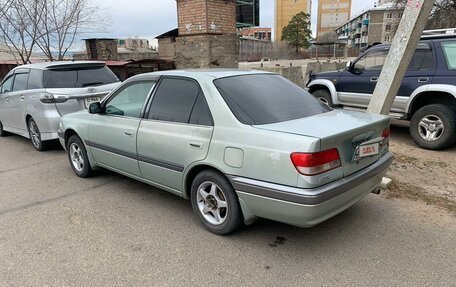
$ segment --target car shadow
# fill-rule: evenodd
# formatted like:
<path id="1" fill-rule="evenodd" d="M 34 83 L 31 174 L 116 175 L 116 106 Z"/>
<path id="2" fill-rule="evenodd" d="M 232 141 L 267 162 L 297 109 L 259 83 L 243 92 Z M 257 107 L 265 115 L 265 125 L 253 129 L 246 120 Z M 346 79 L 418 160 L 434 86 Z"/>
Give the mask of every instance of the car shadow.
<path id="1" fill-rule="evenodd" d="M 382 212 L 371 202 L 378 195 L 369 195 L 370 200 L 363 200 L 332 218 L 312 228 L 301 228 L 265 219 L 259 219 L 251 225 L 245 226 L 233 234 L 226 236 L 215 235 L 204 229 L 194 214 L 189 201 L 162 190 L 106 170 L 99 170 L 96 175 L 103 177 L 116 177 L 117 183 L 123 186 L 128 186 L 128 189 L 122 189 L 121 192 L 130 199 L 134 198 L 144 201 L 153 209 L 158 203 L 161 208 L 171 212 L 177 210 L 179 219 L 172 222 L 176 230 L 183 230 L 192 227 L 192 232 L 205 237 L 223 241 L 227 244 L 255 245 L 262 244 L 265 249 L 284 249 L 292 252 L 296 245 L 306 249 L 318 246 L 319 250 L 329 249 L 335 246 L 340 239 L 355 241 L 357 237 L 363 237 L 367 230 L 373 228 L 372 225 L 377 225 L 381 230 L 381 220 L 378 216 Z"/>

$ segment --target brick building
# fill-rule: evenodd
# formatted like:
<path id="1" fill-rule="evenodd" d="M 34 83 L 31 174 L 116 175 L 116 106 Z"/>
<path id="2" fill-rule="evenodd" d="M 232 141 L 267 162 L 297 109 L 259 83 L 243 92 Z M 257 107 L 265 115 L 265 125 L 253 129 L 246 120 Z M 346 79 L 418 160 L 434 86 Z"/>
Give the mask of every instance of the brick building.
<path id="1" fill-rule="evenodd" d="M 390 43 L 393 39 L 403 14 L 403 8 L 399 7 L 394 2 L 387 2 L 370 9 L 353 18 L 335 29 L 340 42 L 346 42 L 346 46 L 349 52 L 348 54 L 357 54 L 363 48 L 376 43 Z"/>
<path id="2" fill-rule="evenodd" d="M 177 68 L 209 68 L 213 67 L 238 68 L 239 42 L 236 33 L 236 0 L 177 0 L 178 22 L 178 35 L 175 39 L 175 60 Z"/>

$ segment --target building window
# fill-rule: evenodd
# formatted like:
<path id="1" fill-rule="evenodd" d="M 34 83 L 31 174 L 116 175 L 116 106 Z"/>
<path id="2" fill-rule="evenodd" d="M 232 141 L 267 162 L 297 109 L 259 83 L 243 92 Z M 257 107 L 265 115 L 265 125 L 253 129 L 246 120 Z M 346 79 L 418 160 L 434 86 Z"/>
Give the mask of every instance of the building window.
<path id="1" fill-rule="evenodd" d="M 392 25 L 388 24 L 385 26 L 385 30 L 387 31 L 391 31 L 391 26 Z"/>
<path id="2" fill-rule="evenodd" d="M 385 38 L 385 42 L 389 42 L 390 40 L 390 36 L 386 36 Z"/>
<path id="3" fill-rule="evenodd" d="M 392 17 L 392 13 L 387 13 L 386 16 L 387 19 L 391 19 Z"/>
<path id="4" fill-rule="evenodd" d="M 403 15 L 402 11 L 401 13 L 398 14 L 398 17 L 401 19 Z"/>

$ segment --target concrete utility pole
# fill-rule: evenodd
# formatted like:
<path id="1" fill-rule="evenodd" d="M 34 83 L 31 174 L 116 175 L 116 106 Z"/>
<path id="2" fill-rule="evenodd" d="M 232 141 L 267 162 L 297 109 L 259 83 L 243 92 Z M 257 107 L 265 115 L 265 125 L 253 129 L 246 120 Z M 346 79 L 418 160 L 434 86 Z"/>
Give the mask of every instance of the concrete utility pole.
<path id="1" fill-rule="evenodd" d="M 404 14 L 390 48 L 390 50 L 386 59 L 367 111 L 372 113 L 387 114 L 389 113 L 395 98 L 398 92 L 410 62 L 431 12 L 434 2 L 433 0 L 408 0 L 405 9 Z"/>

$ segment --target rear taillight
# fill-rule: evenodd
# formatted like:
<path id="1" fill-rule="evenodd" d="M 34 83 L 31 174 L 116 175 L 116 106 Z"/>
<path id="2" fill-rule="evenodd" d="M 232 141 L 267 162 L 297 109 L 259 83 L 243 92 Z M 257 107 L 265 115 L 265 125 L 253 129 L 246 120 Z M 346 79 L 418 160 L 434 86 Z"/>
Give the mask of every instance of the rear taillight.
<path id="1" fill-rule="evenodd" d="M 390 137 L 391 131 L 390 133 L 390 128 L 385 128 L 382 133 L 382 137 L 385 138 L 385 139 Z"/>
<path id="2" fill-rule="evenodd" d="M 65 102 L 69 99 L 69 95 L 67 95 L 51 94 L 47 93 L 40 96 L 40 101 L 43 103 L 51 104 L 54 103 L 61 103 Z"/>
<path id="3" fill-rule="evenodd" d="M 304 175 L 315 175 L 323 173 L 332 170 L 341 166 L 341 162 L 339 153 L 337 149 L 332 149 L 316 153 L 299 153 L 299 152 L 291 154 L 291 160 L 298 172 Z"/>

